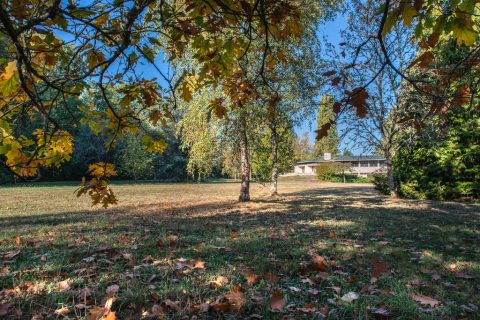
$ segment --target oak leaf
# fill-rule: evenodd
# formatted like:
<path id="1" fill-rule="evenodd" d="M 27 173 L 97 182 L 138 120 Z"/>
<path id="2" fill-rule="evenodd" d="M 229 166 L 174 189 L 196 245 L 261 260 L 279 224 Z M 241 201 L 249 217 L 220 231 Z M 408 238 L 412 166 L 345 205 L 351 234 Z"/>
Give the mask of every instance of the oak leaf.
<path id="1" fill-rule="evenodd" d="M 281 312 L 285 306 L 287 304 L 286 303 L 284 299 L 282 291 L 278 289 L 276 289 L 273 293 L 269 300 L 271 310 L 275 312 Z"/>

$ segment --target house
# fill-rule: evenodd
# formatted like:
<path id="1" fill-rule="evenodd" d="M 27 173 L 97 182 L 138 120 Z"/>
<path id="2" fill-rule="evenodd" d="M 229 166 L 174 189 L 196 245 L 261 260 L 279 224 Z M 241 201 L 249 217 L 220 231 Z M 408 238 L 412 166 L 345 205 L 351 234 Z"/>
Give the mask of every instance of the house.
<path id="1" fill-rule="evenodd" d="M 385 171 L 385 157 L 378 155 L 354 156 L 344 156 L 332 157 L 331 153 L 324 153 L 323 157 L 319 157 L 308 160 L 300 161 L 294 164 L 294 175 L 315 175 L 316 173 L 315 167 L 322 163 L 338 162 L 351 164 L 351 168 L 350 173 L 358 176 L 365 177 L 374 173 Z"/>

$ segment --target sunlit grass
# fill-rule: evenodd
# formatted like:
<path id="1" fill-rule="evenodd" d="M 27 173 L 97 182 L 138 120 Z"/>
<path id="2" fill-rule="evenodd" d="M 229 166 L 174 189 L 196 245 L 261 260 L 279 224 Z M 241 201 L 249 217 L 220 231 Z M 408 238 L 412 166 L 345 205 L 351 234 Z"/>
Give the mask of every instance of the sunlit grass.
<path id="1" fill-rule="evenodd" d="M 373 318 L 375 309 L 385 308 L 394 319 L 440 319 L 475 318 L 475 314 L 467 310 L 480 301 L 479 286 L 480 266 L 480 207 L 474 204 L 446 203 L 410 201 L 391 201 L 379 195 L 368 185 L 321 184 L 314 181 L 288 181 L 280 184 L 281 197 L 273 199 L 268 197 L 268 186 L 252 185 L 252 203 L 236 203 L 238 184 L 169 184 L 115 185 L 121 204 L 107 210 L 91 207 L 87 198 L 75 198 L 73 185 L 32 188 L 0 188 L 0 237 L 1 253 L 21 250 L 11 262 L 0 261 L 0 303 L 11 302 L 14 308 L 23 311 L 20 320 L 41 312 L 45 317 L 54 317 L 54 311 L 64 306 L 69 308 L 69 318 L 84 317 L 89 312 L 74 306 L 86 302 L 88 307 L 105 303 L 107 287 L 116 284 L 120 286 L 113 309 L 121 319 L 148 317 L 153 305 L 169 299 L 177 303 L 180 310 L 165 316 L 172 319 L 195 315 L 201 318 L 243 318 L 256 313 L 267 319 L 288 316 L 295 318 L 317 318 L 320 311 L 332 319 Z M 194 308 L 203 303 L 211 303 L 239 287 L 247 298 L 239 314 L 213 311 L 200 313 Z M 312 255 L 321 255 L 329 262 L 329 272 L 309 285 L 304 277 L 317 275 L 307 268 Z M 276 288 L 281 290 L 288 305 L 282 313 L 271 313 L 268 299 Z M 423 294 L 439 300 L 441 304 L 433 309 L 411 300 L 411 293 Z M 175 269 L 175 263 L 180 259 L 205 261 L 205 269 Z M 372 258 L 388 263 L 388 272 L 372 282 Z M 248 266 L 259 276 L 259 281 L 252 285 L 247 284 L 244 272 Z M 360 298 L 351 303 L 342 302 L 341 297 L 350 291 L 359 293 Z M 211 285 L 220 275 L 229 279 L 228 283 L 217 288 Z M 90 289 L 90 297 L 82 302 L 77 293 L 84 288 Z M 57 283 L 69 279 L 69 290 L 59 290 Z M 269 273 L 276 276 L 276 283 L 261 277 Z M 305 306 L 312 307 L 314 312 L 298 311 Z M 341 287 L 339 294 L 327 287 Z"/>

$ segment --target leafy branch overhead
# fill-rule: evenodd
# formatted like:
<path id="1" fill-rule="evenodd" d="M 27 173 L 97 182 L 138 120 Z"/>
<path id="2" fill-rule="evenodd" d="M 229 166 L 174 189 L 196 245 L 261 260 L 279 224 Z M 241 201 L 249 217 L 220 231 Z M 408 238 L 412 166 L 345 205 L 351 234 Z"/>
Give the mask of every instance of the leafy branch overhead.
<path id="1" fill-rule="evenodd" d="M 271 43 L 300 35 L 303 29 L 300 20 L 302 4 L 292 1 L 281 2 L 270 0 L 209 2 L 189 0 L 182 1 L 124 0 L 110 2 L 96 1 L 14 0 L 0 3 L 0 40 L 7 49 L 5 57 L 1 56 L 0 91 L 3 97 L 0 103 L 1 129 L 0 144 L 6 167 L 22 178 L 32 177 L 38 174 L 38 168 L 55 165 L 69 159 L 73 147 L 63 148 L 52 158 L 45 158 L 57 144 L 72 144 L 57 110 L 65 110 L 73 122 L 88 124 L 95 133 L 106 137 L 106 149 L 111 148 L 117 140 L 127 133 L 149 135 L 141 120 L 149 118 L 152 126 L 165 123 L 177 103 L 177 95 L 188 101 L 196 91 L 213 83 L 225 82 L 225 94 L 244 104 L 256 94 L 241 68 L 240 61 L 252 52 L 258 52 L 263 61 L 255 72 L 261 77 L 253 77 L 253 82 L 260 80 L 269 60 Z M 180 80 L 165 71 L 158 55 L 163 54 L 168 63 L 184 56 L 186 48 L 192 49 L 194 59 L 200 64 L 199 70 L 188 70 Z M 81 95 L 96 95 L 101 105 L 79 106 L 82 110 L 88 110 L 88 118 L 79 119 L 72 116 L 77 112 L 64 101 L 70 96 L 77 97 Z M 18 135 L 20 118 L 29 119 L 34 127 L 44 130 L 43 138 L 36 141 L 27 135 Z M 165 149 L 165 141 L 160 137 L 144 138 L 146 150 L 160 152 Z M 150 64 L 163 81 L 138 73 L 138 65 Z M 221 117 L 225 116 L 226 109 L 218 100 L 211 103 L 214 114 Z M 263 40 L 263 46 L 251 46 L 253 40 Z M 31 131 L 29 135 L 35 136 L 37 131 Z"/>

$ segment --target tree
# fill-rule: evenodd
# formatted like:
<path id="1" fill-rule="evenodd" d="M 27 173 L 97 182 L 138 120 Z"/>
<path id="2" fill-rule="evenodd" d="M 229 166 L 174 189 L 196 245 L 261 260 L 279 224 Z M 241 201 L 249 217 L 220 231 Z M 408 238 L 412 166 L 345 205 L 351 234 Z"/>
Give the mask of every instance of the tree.
<path id="1" fill-rule="evenodd" d="M 106 136 L 107 148 L 111 148 L 115 141 L 129 132 L 134 134 L 142 130 L 141 121 L 148 117 L 153 124 L 169 116 L 168 106 L 176 103 L 177 88 L 186 101 L 199 88 L 226 80 L 232 84 L 241 78 L 238 62 L 254 49 L 260 51 L 263 59 L 255 73 L 261 77 L 272 54 L 269 44 L 301 34 L 303 28 L 300 17 L 303 4 L 292 1 L 279 2 L 270 0 L 252 1 L 218 1 L 211 3 L 191 1 L 122 0 L 113 2 L 95 1 L 50 1 L 25 0 L 21 1 L 3 1 L 0 5 L 0 35 L 7 37 L 12 58 L 2 64 L 0 89 L 2 96 L 1 149 L 5 165 L 21 178 L 35 176 L 39 167 L 57 166 L 70 159 L 73 151 L 71 133 L 61 126 L 51 111 L 60 108 L 69 108 L 60 103 L 65 96 L 89 95 L 89 90 L 99 91 L 107 108 L 101 111 L 90 105 L 88 120 L 98 133 Z M 156 62 L 158 52 L 166 53 L 170 62 L 182 56 L 186 48 L 191 48 L 200 68 L 182 75 L 179 83 L 173 84 Z M 108 180 L 105 174 L 93 178 L 90 184 L 83 187 L 80 191 L 96 197 L 104 195 L 104 206 L 114 197 L 107 184 Z M 161 84 L 136 72 L 137 64 L 150 63 L 165 82 Z M 19 118 L 28 118 L 37 128 L 27 136 L 17 136 Z M 244 86 L 236 86 L 234 90 L 225 91 L 235 100 L 249 89 Z M 146 149 L 156 149 L 165 142 L 152 138 L 143 140 Z M 264 42 L 263 46 L 250 47 L 253 38 Z M 90 170 L 92 174 L 107 173 L 107 164 L 103 162 L 105 170 Z"/>
<path id="2" fill-rule="evenodd" d="M 154 177 L 154 168 L 153 164 L 154 158 L 154 154 L 148 153 L 142 145 L 142 137 L 128 134 L 119 142 L 119 144 L 116 148 L 116 153 L 115 162 L 117 165 L 121 174 L 136 181 L 140 179 L 146 179 Z"/>
<path id="3" fill-rule="evenodd" d="M 338 155 L 338 145 L 339 141 L 337 129 L 335 124 L 333 124 L 328 131 L 328 135 L 316 141 L 314 146 L 315 150 L 315 156 L 320 156 L 326 153 L 332 153 L 332 155 Z M 328 123 L 335 122 L 335 113 L 333 112 L 333 108 L 334 98 L 330 95 L 325 94 L 322 97 L 319 107 L 317 118 L 317 128 L 321 128 Z"/>
<path id="4" fill-rule="evenodd" d="M 384 62 L 377 52 L 381 51 L 379 42 L 367 41 L 376 28 L 375 11 L 381 4 L 377 1 L 353 1 L 349 9 L 348 28 L 343 32 L 345 63 L 349 63 L 353 58 L 357 60 L 356 65 L 349 68 L 344 71 L 345 78 L 342 80 L 346 85 L 370 82 L 367 87 L 356 94 L 352 99 L 357 99 L 361 96 L 362 102 L 352 108 L 337 102 L 332 107 L 337 114 L 337 122 L 341 128 L 341 137 L 346 144 L 366 152 L 378 151 L 385 157 L 386 169 L 391 197 L 396 197 L 397 193 L 393 173 L 393 159 L 397 150 L 396 140 L 401 126 L 401 117 L 397 109 L 402 103 L 402 93 L 407 85 L 400 74 L 391 69 L 381 67 Z M 401 72 L 404 73 L 415 56 L 415 47 L 409 46 L 409 39 L 405 36 L 407 32 L 403 26 L 397 26 L 383 38 L 389 45 L 389 57 Z M 364 41 L 363 48 L 369 48 L 358 54 L 357 48 Z M 332 84 L 335 89 L 337 84 L 335 80 Z M 337 95 L 342 96 L 342 88 Z"/>
<path id="5" fill-rule="evenodd" d="M 294 158 L 296 162 L 297 161 L 305 160 L 309 159 L 313 157 L 313 148 L 311 144 L 308 136 L 308 132 L 306 132 L 300 137 L 295 137 L 293 141 Z"/>
<path id="6" fill-rule="evenodd" d="M 442 107 L 441 115 L 431 110 L 436 107 L 416 91 L 412 90 L 405 92 L 406 99 L 399 111 L 404 117 L 405 124 L 397 141 L 400 148 L 394 160 L 396 178 L 400 186 L 400 191 L 403 196 L 414 198 L 443 199 L 452 199 L 464 197 L 480 197 L 480 185 L 479 181 L 480 167 L 480 130 L 478 125 L 480 120 L 479 97 L 480 90 L 479 71 L 472 65 L 465 65 L 458 70 L 462 75 L 461 79 L 452 81 L 450 88 L 453 92 L 464 92 L 469 94 L 454 95 L 449 104 Z M 478 51 L 455 45 L 453 41 L 437 48 L 436 59 L 427 65 L 415 66 L 412 71 L 415 76 L 429 79 L 429 81 L 437 80 L 441 81 L 441 76 L 438 71 L 459 63 L 467 57 L 480 58 Z"/>

